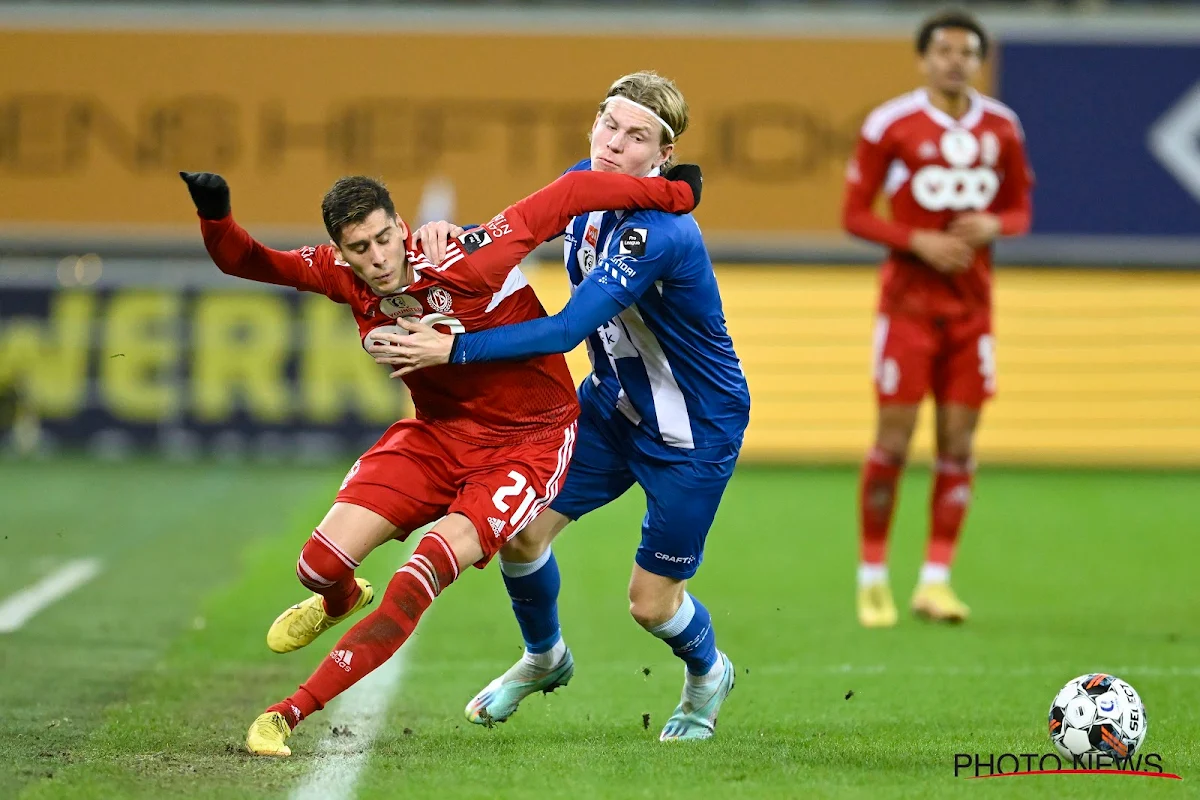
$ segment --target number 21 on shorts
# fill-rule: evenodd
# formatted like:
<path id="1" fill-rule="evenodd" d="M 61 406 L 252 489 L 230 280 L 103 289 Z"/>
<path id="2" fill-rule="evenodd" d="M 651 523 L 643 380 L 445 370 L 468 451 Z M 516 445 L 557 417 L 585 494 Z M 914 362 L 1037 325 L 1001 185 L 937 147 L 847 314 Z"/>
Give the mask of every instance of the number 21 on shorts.
<path id="1" fill-rule="evenodd" d="M 494 506 L 502 513 L 507 514 L 511 509 L 511 505 L 507 499 L 524 494 L 520 503 L 509 519 L 511 525 L 516 527 L 532 505 L 536 498 L 536 491 L 524 476 L 515 471 L 509 471 L 508 476 L 512 483 L 504 486 L 497 490 L 492 498 Z"/>

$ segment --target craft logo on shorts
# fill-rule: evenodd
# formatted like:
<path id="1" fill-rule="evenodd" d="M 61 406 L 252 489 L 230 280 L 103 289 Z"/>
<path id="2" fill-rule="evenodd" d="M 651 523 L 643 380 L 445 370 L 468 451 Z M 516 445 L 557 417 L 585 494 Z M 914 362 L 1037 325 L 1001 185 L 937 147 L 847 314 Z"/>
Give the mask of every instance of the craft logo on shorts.
<path id="1" fill-rule="evenodd" d="M 427 295 L 427 299 L 430 307 L 434 310 L 443 314 L 450 313 L 452 309 L 452 297 L 448 291 L 440 287 L 435 287 L 430 289 Z"/>
<path id="2" fill-rule="evenodd" d="M 645 255 L 647 239 L 647 229 L 643 228 L 633 228 L 622 232 L 619 242 L 619 253 L 623 255 L 631 255 L 635 257 L 641 257 Z"/>
<path id="3" fill-rule="evenodd" d="M 406 294 L 386 296 L 380 300 L 380 310 L 387 316 L 393 319 L 401 317 L 419 317 L 423 315 L 423 308 L 418 299 Z"/>
<path id="4" fill-rule="evenodd" d="M 486 230 L 480 229 L 474 229 L 462 234 L 458 239 L 465 254 L 469 255 L 492 242 L 492 238 Z"/>

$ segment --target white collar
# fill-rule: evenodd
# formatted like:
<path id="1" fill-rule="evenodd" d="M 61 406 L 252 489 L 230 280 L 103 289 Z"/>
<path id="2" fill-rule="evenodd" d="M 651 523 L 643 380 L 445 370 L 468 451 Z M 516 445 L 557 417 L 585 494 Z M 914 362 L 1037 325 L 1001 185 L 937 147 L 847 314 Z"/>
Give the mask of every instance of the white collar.
<path id="1" fill-rule="evenodd" d="M 970 129 L 976 126 L 982 118 L 984 111 L 981 95 L 975 89 L 968 89 L 968 95 L 970 102 L 967 112 L 960 118 L 956 119 L 933 105 L 927 89 L 923 88 L 916 91 L 917 95 L 923 110 L 934 122 L 947 129 L 957 128 Z"/>

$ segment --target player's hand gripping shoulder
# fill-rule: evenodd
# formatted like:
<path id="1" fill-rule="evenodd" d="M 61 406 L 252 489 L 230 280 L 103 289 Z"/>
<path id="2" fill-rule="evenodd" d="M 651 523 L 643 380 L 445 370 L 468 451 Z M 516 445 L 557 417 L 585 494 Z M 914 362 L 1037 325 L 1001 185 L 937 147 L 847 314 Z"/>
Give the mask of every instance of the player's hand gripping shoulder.
<path id="1" fill-rule="evenodd" d="M 442 264 L 447 255 L 448 243 L 451 238 L 458 238 L 466 232 L 464 228 L 447 221 L 426 222 L 413 233 L 412 240 L 414 249 L 419 246 L 426 257 L 434 265 Z"/>
<path id="2" fill-rule="evenodd" d="M 218 220 L 229 216 L 231 212 L 230 187 L 222 175 L 206 172 L 179 172 L 180 176 L 187 186 L 190 195 L 200 217 L 210 220 Z"/>
<path id="3" fill-rule="evenodd" d="M 694 200 L 693 210 L 700 205 L 703 180 L 701 168 L 697 165 L 684 163 L 676 165 L 668 170 L 663 175 L 667 180 L 684 182 L 691 188 Z"/>

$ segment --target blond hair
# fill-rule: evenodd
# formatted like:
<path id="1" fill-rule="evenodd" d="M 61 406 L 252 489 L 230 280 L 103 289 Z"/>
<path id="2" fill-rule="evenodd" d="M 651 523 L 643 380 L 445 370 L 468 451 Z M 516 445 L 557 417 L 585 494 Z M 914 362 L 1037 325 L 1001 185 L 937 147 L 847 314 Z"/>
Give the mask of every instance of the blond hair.
<path id="1" fill-rule="evenodd" d="M 673 81 L 652 71 L 640 71 L 619 77 L 610 87 L 599 107 L 602 114 L 610 97 L 619 96 L 650 109 L 663 120 L 674 131 L 674 136 L 665 128 L 661 131 L 660 148 L 674 144 L 687 128 L 689 121 L 689 110 L 684 96 Z M 674 160 L 673 156 L 661 166 L 664 170 L 670 167 Z"/>

